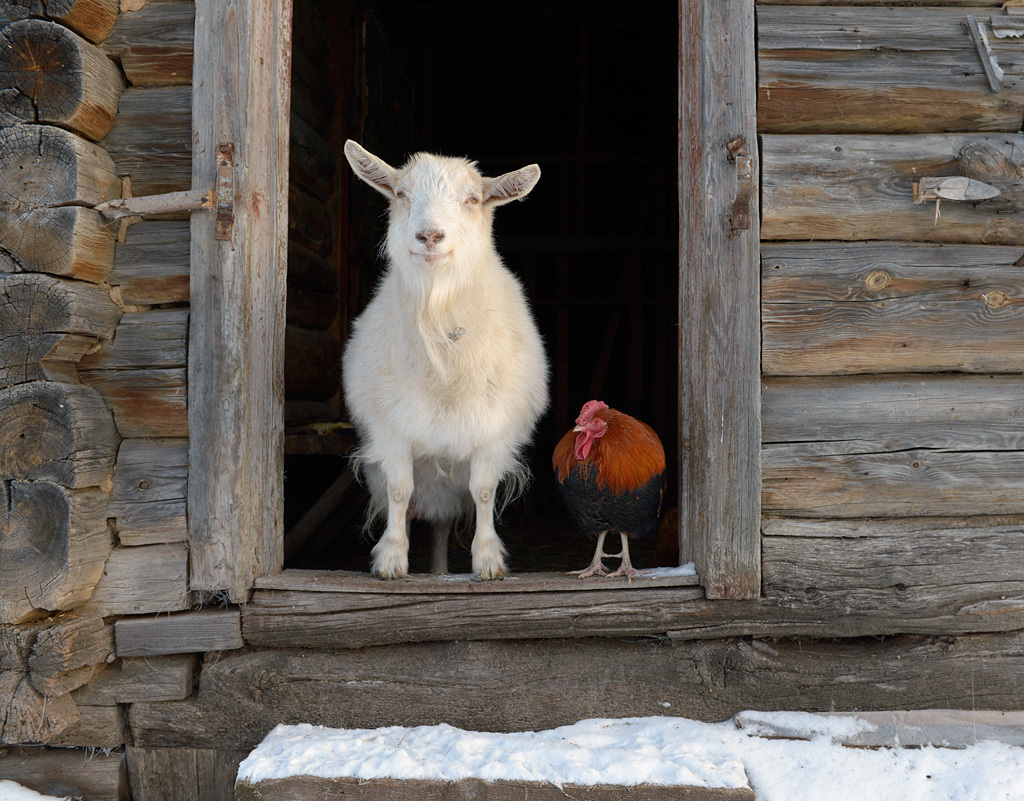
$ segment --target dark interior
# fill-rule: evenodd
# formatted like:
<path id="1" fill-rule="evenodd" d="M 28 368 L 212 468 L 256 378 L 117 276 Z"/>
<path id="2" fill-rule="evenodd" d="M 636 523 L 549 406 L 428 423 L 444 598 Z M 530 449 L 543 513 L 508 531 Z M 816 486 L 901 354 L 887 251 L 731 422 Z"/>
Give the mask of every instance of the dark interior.
<path id="1" fill-rule="evenodd" d="M 630 7 L 604 0 L 533 1 L 339 2 L 296 0 L 293 131 L 313 129 L 336 156 L 329 196 L 315 198 L 293 152 L 288 344 L 285 520 L 287 567 L 367 570 L 371 540 L 360 536 L 364 498 L 359 488 L 342 487 L 329 514 L 297 545 L 287 535 L 345 468 L 344 452 L 353 442 L 339 394 L 338 355 L 348 324 L 368 298 L 381 268 L 377 253 L 386 222 L 384 199 L 352 177 L 340 148 L 349 136 L 397 166 L 418 149 L 470 157 L 490 176 L 536 162 L 542 168 L 542 179 L 526 201 L 501 207 L 494 223 L 499 253 L 524 283 L 548 350 L 552 404 L 539 426 L 529 457 L 535 480 L 525 497 L 505 511 L 500 528 L 513 572 L 567 570 L 586 566 L 594 545 L 572 529 L 556 493 L 550 459 L 555 443 L 571 426 L 583 402 L 596 397 L 649 423 L 663 439 L 669 466 L 664 511 L 675 507 L 677 450 L 678 271 L 677 146 L 677 9 L 674 0 L 654 0 Z M 326 326 L 322 313 L 307 333 L 291 317 L 302 297 L 336 305 L 337 313 Z M 411 571 L 428 570 L 428 531 L 412 531 Z M 468 573 L 471 527 L 450 549 L 451 571 Z M 631 549 L 637 567 L 651 566 L 656 542 L 640 540 Z M 334 277 L 336 287 L 311 285 L 309 275 Z M 327 225 L 332 238 L 329 246 L 316 237 Z M 677 556 L 659 554 L 659 563 L 675 565 Z"/>

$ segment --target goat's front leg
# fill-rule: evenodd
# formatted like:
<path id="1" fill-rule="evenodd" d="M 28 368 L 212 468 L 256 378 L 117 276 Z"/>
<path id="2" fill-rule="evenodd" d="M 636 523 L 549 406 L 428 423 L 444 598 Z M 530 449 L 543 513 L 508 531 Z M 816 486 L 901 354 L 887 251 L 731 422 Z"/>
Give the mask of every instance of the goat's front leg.
<path id="1" fill-rule="evenodd" d="M 489 454 L 484 450 L 474 455 L 471 460 L 470 491 L 476 507 L 476 526 L 471 548 L 473 573 L 482 580 L 502 579 L 507 571 L 505 563 L 506 550 L 496 532 L 494 524 L 494 514 L 495 498 L 498 482 L 504 470 L 504 457 L 497 454 Z"/>
<path id="2" fill-rule="evenodd" d="M 407 513 L 414 486 L 413 475 L 413 462 L 411 453 L 404 453 L 400 455 L 394 455 L 380 465 L 385 477 L 386 488 L 388 495 L 388 517 L 385 531 L 372 550 L 372 573 L 384 579 L 396 579 L 408 575 L 408 554 L 409 546 Z"/>

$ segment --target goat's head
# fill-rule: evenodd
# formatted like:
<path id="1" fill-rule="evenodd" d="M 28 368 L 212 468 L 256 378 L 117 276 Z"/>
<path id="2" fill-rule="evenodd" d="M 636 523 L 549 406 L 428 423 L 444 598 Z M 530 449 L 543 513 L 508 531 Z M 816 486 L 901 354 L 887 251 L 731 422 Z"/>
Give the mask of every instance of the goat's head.
<path id="1" fill-rule="evenodd" d="M 349 139 L 345 145 L 345 155 L 355 174 L 390 200 L 389 226 L 385 249 L 392 263 L 412 263 L 422 269 L 435 272 L 455 262 L 473 263 L 484 250 L 491 248 L 493 210 L 496 206 L 525 197 L 539 180 L 540 168 L 534 164 L 492 179 L 482 176 L 472 161 L 422 153 L 414 154 L 403 167 L 397 170 Z"/>

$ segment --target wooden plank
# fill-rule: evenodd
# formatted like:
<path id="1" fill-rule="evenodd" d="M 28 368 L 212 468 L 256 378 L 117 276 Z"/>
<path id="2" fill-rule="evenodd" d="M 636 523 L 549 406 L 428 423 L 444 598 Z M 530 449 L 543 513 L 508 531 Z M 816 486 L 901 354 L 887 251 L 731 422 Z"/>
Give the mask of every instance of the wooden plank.
<path id="1" fill-rule="evenodd" d="M 54 625 L 39 633 L 28 661 L 31 680 L 36 689 L 45 694 L 55 694 L 47 683 L 47 679 L 56 679 L 67 673 L 82 668 L 105 664 L 113 655 L 113 627 L 105 624 L 100 616 L 76 614 L 61 619 Z"/>
<path id="2" fill-rule="evenodd" d="M 193 590 L 227 590 L 232 601 L 246 601 L 254 577 L 279 571 L 282 564 L 284 386 L 283 381 L 287 231 L 289 85 L 291 0 L 245 0 L 231 5 L 205 0 L 196 4 L 196 63 L 206 67 L 195 79 L 193 126 L 195 149 L 192 184 L 212 187 L 217 175 L 215 151 L 220 142 L 234 144 L 234 222 L 230 240 L 215 240 L 213 215 L 192 215 L 191 308 L 189 339 L 189 519 L 191 542 L 191 579 Z"/>
<path id="3" fill-rule="evenodd" d="M 182 368 L 106 371 L 80 371 L 81 380 L 97 390 L 111 410 L 118 432 L 122 438 L 172 437 L 187 437 L 189 433 L 186 402 L 187 397 L 186 370 Z"/>
<path id="4" fill-rule="evenodd" d="M 100 576 L 113 542 L 105 521 L 105 493 L 99 489 L 70 490 L 49 481 L 6 481 L 0 481 L 0 506 L 3 522 L 3 536 L 0 540 L 0 623 L 21 623 L 46 612 L 73 608 L 88 598 Z"/>
<path id="5" fill-rule="evenodd" d="M 234 785 L 238 766 L 247 753 L 239 751 L 187 748 L 129 748 L 125 751 L 133 798 L 148 801 L 223 801 L 234 797 Z"/>
<path id="6" fill-rule="evenodd" d="M 184 439 L 136 439 L 123 441 L 118 452 L 116 472 L 108 502 L 107 514 L 114 519 L 120 544 L 128 546 L 136 546 L 187 541 L 186 496 L 188 464 L 188 442 Z"/>
<path id="7" fill-rule="evenodd" d="M 104 289 L 81 282 L 75 282 L 37 274 L 0 274 L 0 384 L 5 386 L 44 379 L 77 383 L 77 365 L 83 354 L 103 339 L 111 338 L 121 313 Z"/>
<path id="8" fill-rule="evenodd" d="M 190 224 L 184 221 L 144 221 L 131 226 L 127 231 L 126 242 L 115 245 L 113 266 L 107 278 L 108 282 L 118 288 L 123 302 L 127 304 L 153 305 L 186 302 L 189 297 L 189 272 Z"/>
<path id="9" fill-rule="evenodd" d="M 401 780 L 385 779 L 365 780 L 349 778 L 326 779 L 306 776 L 295 776 L 282 779 L 266 780 L 254 783 L 241 782 L 236 785 L 235 801 L 304 801 L 308 799 L 349 798 L 371 801 L 443 801 L 453 798 L 486 798 L 490 801 L 562 801 L 566 798 L 585 798 L 589 801 L 617 801 L 624 798 L 637 801 L 755 801 L 754 792 L 748 788 L 735 789 L 688 786 L 624 785 L 599 785 L 583 787 L 569 784 L 559 785 L 535 781 L 506 781 L 490 782 L 477 779 L 466 779 L 455 782 L 436 780 Z"/>
<path id="10" fill-rule="evenodd" d="M 3 19 L 10 21 L 32 17 L 40 17 L 58 22 L 94 43 L 101 41 L 109 32 L 118 15 L 119 5 L 118 0 L 10 0 L 6 3 L 4 12 L 0 14 L 0 28 L 4 24 Z"/>
<path id="11" fill-rule="evenodd" d="M 121 657 L 139 657 L 235 649 L 242 647 L 240 628 L 240 618 L 238 610 L 225 610 L 206 609 L 198 611 L 155 617 L 127 617 L 117 620 L 115 624 L 117 655 Z"/>
<path id="12" fill-rule="evenodd" d="M 79 720 L 80 714 L 68 693 L 45 696 L 33 687 L 28 676 L 14 674 L 13 678 L 17 683 L 13 693 L 1 696 L 4 702 L 2 728 L 0 732 L 0 743 L 7 745 L 30 744 L 43 744 L 70 728 Z M 0 685 L 0 690 L 7 689 L 3 686 L 6 682 Z"/>
<path id="13" fill-rule="evenodd" d="M 110 130 L 117 112 L 119 96 L 124 88 L 124 80 L 120 71 L 102 50 L 62 25 L 38 19 L 27 19 L 11 23 L 0 32 L 0 85 L 6 89 L 0 96 L 0 120 L 5 126 L 23 122 L 51 124 L 66 128 L 93 141 L 103 138 Z"/>
<path id="14" fill-rule="evenodd" d="M 758 152 L 755 125 L 754 0 L 732 0 L 714 3 L 689 2 L 681 4 L 680 101 L 680 423 L 680 557 L 695 561 L 709 598 L 746 598 L 759 594 L 760 442 L 759 397 L 759 310 L 756 268 L 759 253 Z M 734 205 L 743 189 L 737 168 L 749 167 L 746 204 Z M 735 158 L 724 145 L 736 136 L 744 140 L 745 153 Z M 733 232 L 731 223 L 750 225 Z"/>
<path id="15" fill-rule="evenodd" d="M 823 135 L 762 136 L 763 188 L 762 238 L 769 240 L 887 240 L 995 244 L 1024 244 L 1024 219 L 1019 211 L 1024 205 L 1024 136 L 999 134 L 947 134 L 892 136 L 873 135 L 855 136 Z M 980 204 L 945 202 L 941 208 L 941 218 L 936 222 L 934 204 L 913 205 L 913 183 L 925 176 L 965 175 L 989 183 L 1002 191 L 1000 196 Z"/>
<path id="16" fill-rule="evenodd" d="M 59 797 L 69 796 L 86 798 L 90 801 L 129 801 L 129 792 L 124 754 L 96 753 L 70 749 L 6 748 L 0 755 L 0 778 L 12 780 L 38 792 Z"/>
<path id="17" fill-rule="evenodd" d="M 762 506 L 766 514 L 803 517 L 835 517 L 839 518 L 1018 514 L 1024 512 L 1024 451 L 988 452 L 965 452 L 915 448 L 897 452 L 866 452 L 862 445 L 821 447 L 815 443 L 767 445 L 763 450 L 763 484 Z"/>
<path id="18" fill-rule="evenodd" d="M 185 542 L 131 547 L 120 547 L 113 550 L 108 558 L 102 575 L 88 601 L 79 608 L 81 612 L 105 616 L 139 614 L 184 610 L 190 606 L 191 600 L 188 583 L 188 550 Z"/>
<path id="19" fill-rule="evenodd" d="M 763 546 L 763 578 L 765 598 L 781 605 L 797 606 L 829 615 L 841 615 L 847 612 L 917 615 L 928 614 L 955 614 L 990 601 L 1024 597 L 1024 518 L 996 525 L 983 518 L 977 521 L 911 520 L 885 521 L 766 521 Z"/>
<path id="20" fill-rule="evenodd" d="M 767 6 L 758 15 L 759 78 L 758 123 L 760 131 L 772 133 L 923 133 L 939 131 L 1017 131 L 1024 106 L 1024 63 L 1018 41 L 992 39 L 997 58 L 1005 71 L 1003 91 L 992 93 L 972 42 L 962 26 L 966 12 L 984 13 L 984 9 L 931 8 L 925 9 L 873 8 L 786 8 Z"/>
<path id="21" fill-rule="evenodd" d="M 121 95 L 117 117 L 110 132 L 100 143 L 115 164 L 118 174 L 130 176 L 133 195 L 139 196 L 192 189 L 191 100 L 191 86 L 178 87 L 129 88 Z M 207 185 L 213 187 L 212 178 Z"/>
<path id="22" fill-rule="evenodd" d="M 838 734 L 839 727 L 835 727 L 832 740 L 847 746 L 876 748 L 941 747 L 964 748 L 986 740 L 999 742 L 1018 747 L 1024 745 L 1024 713 L 1016 711 L 964 710 L 935 709 L 931 710 L 889 711 L 844 713 L 812 713 L 823 719 L 823 724 L 833 720 L 842 722 L 853 721 L 858 730 L 850 734 Z M 736 717 L 737 727 L 762 737 L 811 740 L 813 735 L 757 712 L 744 712 Z"/>
<path id="23" fill-rule="evenodd" d="M 891 377 L 861 376 L 838 378 L 765 379 L 762 392 L 763 440 L 765 444 L 808 443 L 833 444 L 844 452 L 893 452 L 917 448 L 969 451 L 1012 451 L 1024 449 L 1024 380 L 1019 376 L 966 376 L 918 375 Z"/>
<path id="24" fill-rule="evenodd" d="M 1016 263 L 1022 254 L 1019 247 L 909 245 L 898 243 L 836 244 L 806 243 L 794 245 L 766 245 L 762 251 L 762 368 L 765 375 L 802 375 L 855 373 L 956 371 L 1021 373 L 1024 368 L 1024 271 Z"/>
<path id="25" fill-rule="evenodd" d="M 1016 632 L 949 637 L 906 636 L 879 640 L 722 640 L 662 642 L 588 639 L 516 642 L 468 642 L 417 644 L 329 652 L 277 650 L 226 654 L 204 666 L 198 694 L 191 701 L 131 705 L 130 724 L 138 746 L 252 748 L 278 723 L 300 722 L 352 728 L 445 723 L 470 730 L 509 731 L 548 729 L 590 717 L 625 717 L 668 714 L 718 722 L 746 709 L 824 711 L 951 708 L 1020 710 L 1024 663 Z M 751 602 L 716 601 L 707 603 L 746 606 Z"/>
<path id="26" fill-rule="evenodd" d="M 195 9 L 191 2 L 154 2 L 145 4 L 139 10 L 120 14 L 115 25 L 101 45 L 104 51 L 118 58 L 128 80 L 134 86 L 190 85 L 192 81 L 192 71 Z"/>
<path id="27" fill-rule="evenodd" d="M 66 748 L 81 747 L 92 749 L 114 749 L 122 747 L 128 742 L 128 733 L 126 727 L 125 712 L 118 706 L 84 706 L 78 705 L 79 720 L 58 735 L 49 739 L 48 745 Z"/>
<path id="28" fill-rule="evenodd" d="M 188 309 L 173 308 L 147 310 L 123 315 L 112 338 L 81 360 L 80 366 L 84 371 L 177 368 L 185 367 L 188 318 Z"/>
<path id="29" fill-rule="evenodd" d="M 80 709 L 83 705 L 96 706 L 106 706 L 147 701 L 151 702 L 184 700 L 192 694 L 195 669 L 195 656 L 190 653 L 170 656 L 120 660 L 117 664 L 109 666 L 85 685 L 73 693 L 73 698 Z"/>

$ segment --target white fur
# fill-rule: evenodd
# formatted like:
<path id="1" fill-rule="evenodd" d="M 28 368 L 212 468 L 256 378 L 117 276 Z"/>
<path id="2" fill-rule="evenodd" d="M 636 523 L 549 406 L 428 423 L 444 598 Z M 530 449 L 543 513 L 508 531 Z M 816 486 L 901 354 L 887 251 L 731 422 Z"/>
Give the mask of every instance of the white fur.
<path id="1" fill-rule="evenodd" d="M 470 161 L 419 153 L 397 170 L 349 140 L 344 152 L 357 175 L 390 199 L 389 226 L 384 248 L 389 264 L 371 302 L 355 323 L 342 360 L 346 403 L 361 439 L 357 460 L 372 494 L 372 511 L 388 513 L 386 529 L 372 552 L 372 573 L 391 579 L 408 574 L 407 518 L 413 515 L 432 522 L 435 540 L 434 570 L 446 568 L 438 555 L 454 521 L 476 508 L 476 526 L 471 550 L 473 570 L 481 579 L 500 578 L 506 571 L 505 550 L 494 528 L 495 497 L 502 481 L 519 489 L 528 475 L 519 457 L 548 401 L 546 356 L 520 284 L 501 262 L 492 241 L 493 208 L 526 195 L 540 177 L 536 164 L 494 179 L 484 178 Z"/>

